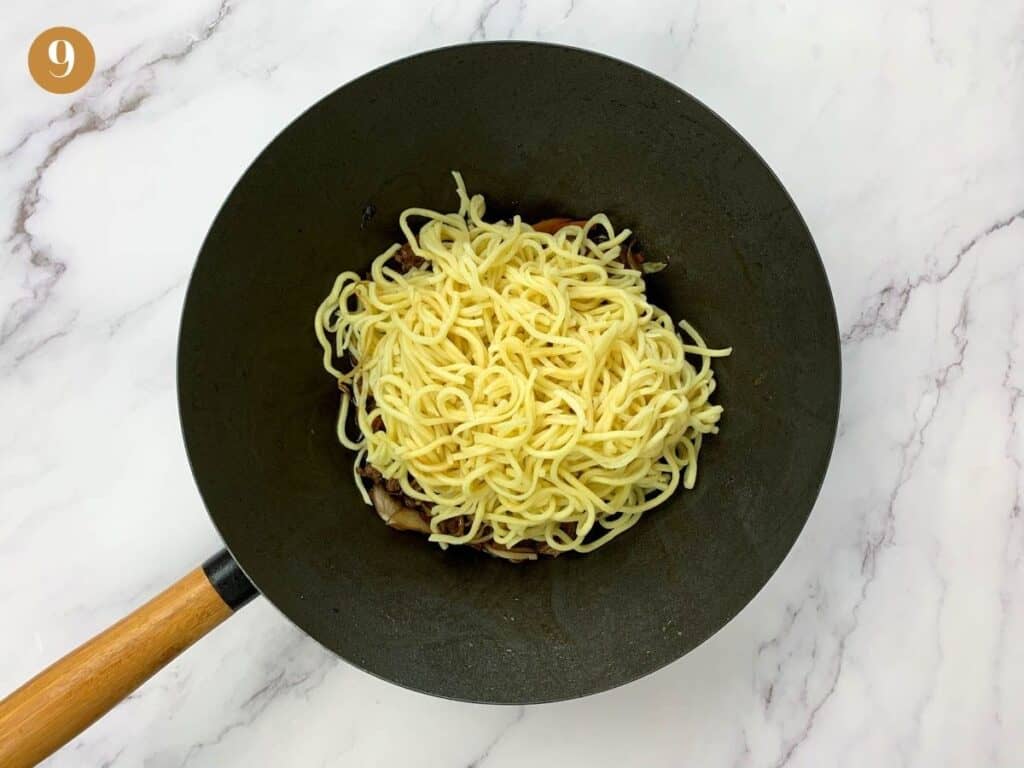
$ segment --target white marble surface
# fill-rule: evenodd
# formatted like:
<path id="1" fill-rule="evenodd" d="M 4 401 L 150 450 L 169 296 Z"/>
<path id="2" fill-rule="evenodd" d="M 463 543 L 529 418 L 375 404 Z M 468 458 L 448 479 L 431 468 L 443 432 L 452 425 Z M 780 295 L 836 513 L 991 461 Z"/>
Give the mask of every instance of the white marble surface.
<path id="1" fill-rule="evenodd" d="M 218 546 L 190 476 L 177 423 L 174 383 L 176 332 L 186 281 L 199 244 L 222 198 L 256 152 L 305 107 L 351 77 L 405 53 L 459 41 L 510 37 L 568 42 L 620 56 L 674 80 L 723 115 L 760 150 L 793 194 L 818 242 L 834 288 L 844 343 L 844 402 L 835 457 L 815 511 L 795 550 L 759 597 L 718 635 L 679 662 L 635 684 L 581 701 L 522 709 L 468 705 L 432 699 L 380 682 L 336 660 L 260 600 L 183 656 L 51 760 L 57 766 L 613 766 L 628 760 L 643 766 L 1008 766 L 1024 764 L 1024 12 L 1018 0 L 853 3 L 563 0 L 463 0 L 344 2 L 107 0 L 103 3 L 43 0 L 5 5 L 0 44 L 0 692 L 6 691 L 176 578 Z M 97 49 L 97 73 L 84 91 L 64 97 L 45 94 L 26 77 L 24 53 L 36 33 L 58 23 L 87 32 Z"/>

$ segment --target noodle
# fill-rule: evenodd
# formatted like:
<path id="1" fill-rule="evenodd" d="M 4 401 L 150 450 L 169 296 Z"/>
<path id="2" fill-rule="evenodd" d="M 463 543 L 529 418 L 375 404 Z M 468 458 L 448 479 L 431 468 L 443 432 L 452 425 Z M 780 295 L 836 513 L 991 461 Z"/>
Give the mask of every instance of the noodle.
<path id="1" fill-rule="evenodd" d="M 426 263 L 405 273 L 394 267 L 397 243 L 375 259 L 367 279 L 353 272 L 342 272 L 314 316 L 316 335 L 323 348 L 323 366 L 340 382 L 341 402 L 337 424 L 338 441 L 356 452 L 356 471 L 366 462 L 429 512 L 430 539 L 442 546 L 485 543 L 507 549 L 528 541 L 546 553 L 593 551 L 634 525 L 644 512 L 666 501 L 679 484 L 692 489 L 697 479 L 697 460 L 704 434 L 715 433 L 723 408 L 709 401 L 716 387 L 710 359 L 730 354 L 731 349 L 710 349 L 689 323 L 679 323 L 689 340 L 684 344 L 667 313 L 647 302 L 642 274 L 619 260 L 631 231 L 615 231 L 604 213 L 546 234 L 515 217 L 510 223 L 484 221 L 484 198 L 467 194 L 461 175 L 454 173 L 461 207 L 452 215 L 413 207 L 402 212 L 399 224 L 412 253 Z M 360 436 L 345 431 L 353 411 Z M 360 476 L 356 482 L 367 504 L 372 504 Z M 417 234 L 409 220 L 427 219 Z M 699 358 L 699 369 L 684 357 L 687 353 Z M 352 367 L 334 365 L 348 355 Z"/>

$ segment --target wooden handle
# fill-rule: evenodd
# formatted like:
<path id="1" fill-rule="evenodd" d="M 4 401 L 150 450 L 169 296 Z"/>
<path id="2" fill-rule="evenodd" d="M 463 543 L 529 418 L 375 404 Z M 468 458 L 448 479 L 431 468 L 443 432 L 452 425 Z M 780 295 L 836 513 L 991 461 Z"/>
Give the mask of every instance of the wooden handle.
<path id="1" fill-rule="evenodd" d="M 0 702 L 0 768 L 16 768 L 35 765 L 86 728 L 179 654 L 231 615 L 232 610 L 211 583 L 203 568 L 197 568 L 182 579 L 117 623 L 62 658 Z"/>

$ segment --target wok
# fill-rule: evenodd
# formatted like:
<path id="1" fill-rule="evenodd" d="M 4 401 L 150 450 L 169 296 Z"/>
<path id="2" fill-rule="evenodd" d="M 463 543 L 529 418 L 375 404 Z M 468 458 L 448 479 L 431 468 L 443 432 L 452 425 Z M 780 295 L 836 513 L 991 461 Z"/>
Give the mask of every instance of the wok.
<path id="1" fill-rule="evenodd" d="M 294 121 L 254 161 L 224 203 L 202 247 L 186 297 L 178 350 L 178 403 L 189 459 L 203 499 L 228 548 L 132 615 L 72 653 L 0 703 L 0 764 L 30 764 L 64 743 L 177 654 L 259 592 L 295 624 L 346 661 L 389 681 L 430 694 L 477 702 L 529 704 L 583 696 L 636 679 L 682 656 L 726 624 L 760 590 L 790 550 L 808 516 L 825 473 L 838 421 L 840 358 L 834 304 L 815 244 L 792 200 L 759 155 L 717 115 L 673 85 L 633 66 L 582 50 L 533 43 L 492 43 L 441 48 L 390 64 L 336 90 Z M 638 234 L 649 257 L 671 260 L 668 269 L 649 278 L 649 293 L 671 316 L 693 321 L 711 345 L 733 345 L 734 355 L 716 362 L 718 401 L 726 407 L 720 434 L 705 442 L 697 487 L 677 494 L 628 532 L 594 553 L 515 565 L 456 547 L 444 552 L 421 536 L 390 530 L 360 501 L 351 471 L 352 456 L 333 435 L 338 396 L 334 380 L 323 372 L 311 325 L 314 311 L 339 270 L 361 270 L 398 236 L 397 214 L 409 205 L 455 210 L 451 169 L 461 170 L 471 191 L 485 194 L 491 213 L 534 221 L 553 216 L 586 217 L 599 210 Z"/>

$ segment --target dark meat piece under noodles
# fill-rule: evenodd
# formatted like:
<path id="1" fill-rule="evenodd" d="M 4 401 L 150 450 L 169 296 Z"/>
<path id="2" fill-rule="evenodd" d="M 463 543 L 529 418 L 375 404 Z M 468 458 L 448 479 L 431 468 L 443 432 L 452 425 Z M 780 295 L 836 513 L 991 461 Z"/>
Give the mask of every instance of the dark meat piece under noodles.
<path id="1" fill-rule="evenodd" d="M 400 272 L 404 274 L 415 268 L 419 267 L 426 263 L 426 260 L 415 253 L 410 245 L 407 243 L 402 245 L 392 258 L 395 263 L 395 268 Z"/>

